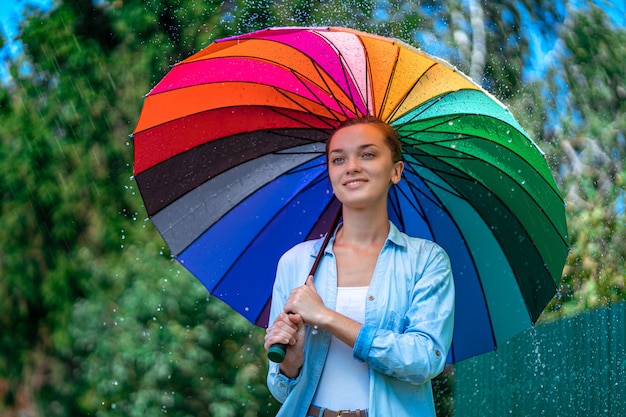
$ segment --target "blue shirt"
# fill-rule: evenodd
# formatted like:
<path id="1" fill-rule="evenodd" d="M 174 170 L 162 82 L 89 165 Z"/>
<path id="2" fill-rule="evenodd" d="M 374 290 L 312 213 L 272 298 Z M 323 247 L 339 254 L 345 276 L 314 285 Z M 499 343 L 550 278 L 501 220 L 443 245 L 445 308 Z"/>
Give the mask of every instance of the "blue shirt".
<path id="1" fill-rule="evenodd" d="M 448 256 L 442 248 L 431 241 L 407 236 L 390 223 L 389 234 L 378 258 L 370 284 L 365 309 L 365 320 L 355 342 L 353 356 L 367 364 L 370 370 L 369 417 L 395 417 L 436 416 L 430 380 L 443 370 L 452 339 L 454 308 L 454 285 Z M 313 333 L 309 327 L 306 334 L 305 359 L 298 378 L 291 379 L 280 373 L 278 364 L 270 362 L 267 385 L 274 397 L 283 404 L 277 416 L 304 417 L 315 393 L 332 335 L 322 330 Z M 283 255 L 278 265 L 269 322 L 273 323 L 294 287 L 303 285 L 322 243 L 321 239 L 300 243 Z M 335 310 L 337 291 L 337 267 L 332 249 L 334 237 L 332 237 L 319 264 L 314 281 L 317 290 L 327 307 Z"/>

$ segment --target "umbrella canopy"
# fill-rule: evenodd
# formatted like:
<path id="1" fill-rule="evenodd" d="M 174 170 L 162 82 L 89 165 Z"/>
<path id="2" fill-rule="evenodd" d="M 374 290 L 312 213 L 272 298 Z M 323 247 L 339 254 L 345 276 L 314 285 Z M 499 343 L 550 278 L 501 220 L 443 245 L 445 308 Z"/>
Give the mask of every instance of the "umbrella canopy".
<path id="1" fill-rule="evenodd" d="M 490 351 L 533 324 L 556 291 L 568 249 L 564 203 L 541 151 L 502 104 L 449 64 L 401 42 L 343 28 L 277 28 L 219 40 L 175 66 L 147 95 L 134 134 L 134 174 L 149 216 L 177 260 L 192 273 L 215 295 L 257 325 L 266 326 L 276 265 L 280 255 L 295 244 L 324 234 L 338 209 L 326 174 L 324 148 L 329 132 L 345 119 L 372 114 L 396 127 L 403 143 L 404 179 L 389 192 L 389 218 L 405 233 L 438 242 L 450 255 L 457 292 L 455 327 L 449 363 Z"/>

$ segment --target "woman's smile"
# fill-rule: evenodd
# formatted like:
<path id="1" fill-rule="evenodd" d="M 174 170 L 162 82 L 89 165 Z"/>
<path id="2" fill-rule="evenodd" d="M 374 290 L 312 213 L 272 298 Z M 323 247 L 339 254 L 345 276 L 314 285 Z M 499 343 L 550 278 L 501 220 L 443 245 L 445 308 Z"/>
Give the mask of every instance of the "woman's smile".
<path id="1" fill-rule="evenodd" d="M 358 186 L 368 181 L 364 179 L 352 179 L 354 180 L 350 180 L 344 183 L 344 187 L 345 186 L 349 188 L 353 188 Z"/>

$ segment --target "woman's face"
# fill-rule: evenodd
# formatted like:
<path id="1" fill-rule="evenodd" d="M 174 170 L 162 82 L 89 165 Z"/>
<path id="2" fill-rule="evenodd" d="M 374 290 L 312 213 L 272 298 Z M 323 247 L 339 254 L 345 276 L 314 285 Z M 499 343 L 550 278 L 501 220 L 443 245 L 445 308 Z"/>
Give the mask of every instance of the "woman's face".
<path id="1" fill-rule="evenodd" d="M 379 204 L 386 204 L 389 186 L 399 182 L 404 167 L 403 162 L 393 162 L 391 151 L 386 141 L 383 133 L 375 124 L 366 123 L 348 126 L 339 130 L 332 135 L 328 150 L 328 171 L 335 196 L 347 207 L 364 208 Z"/>

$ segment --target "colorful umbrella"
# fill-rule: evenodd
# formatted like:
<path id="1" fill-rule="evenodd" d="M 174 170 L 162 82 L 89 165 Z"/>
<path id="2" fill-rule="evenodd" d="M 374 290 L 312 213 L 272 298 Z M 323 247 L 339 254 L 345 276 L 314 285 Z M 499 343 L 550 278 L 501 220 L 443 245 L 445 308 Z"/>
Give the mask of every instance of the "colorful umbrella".
<path id="1" fill-rule="evenodd" d="M 342 28 L 278 28 L 219 40 L 175 66 L 147 95 L 134 135 L 135 177 L 150 218 L 163 237 L 174 257 L 201 281 L 210 292 L 257 325 L 266 326 L 269 303 L 277 260 L 283 252 L 298 242 L 324 235 L 337 209 L 325 170 L 324 143 L 330 131 L 346 118 L 372 114 L 392 124 L 401 136 L 406 167 L 403 181 L 391 191 L 389 201 L 390 219 L 407 234 L 437 241 L 450 254 L 457 292 L 455 330 L 449 363 L 492 350 L 516 334 L 532 326 L 554 294 L 568 250 L 564 203 L 541 151 L 501 103 L 447 63 L 398 41 Z"/>

